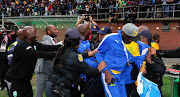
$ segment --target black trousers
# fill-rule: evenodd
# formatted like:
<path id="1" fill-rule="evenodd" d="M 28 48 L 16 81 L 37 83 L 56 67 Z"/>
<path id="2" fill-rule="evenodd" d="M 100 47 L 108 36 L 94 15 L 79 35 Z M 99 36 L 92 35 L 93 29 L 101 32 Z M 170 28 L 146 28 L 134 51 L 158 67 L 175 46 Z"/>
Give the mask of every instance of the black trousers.
<path id="1" fill-rule="evenodd" d="M 100 78 L 100 74 L 97 75 L 91 78 L 87 84 L 86 85 L 84 91 L 84 97 L 105 97 L 104 89 Z"/>
<path id="2" fill-rule="evenodd" d="M 132 93 L 135 86 L 135 83 L 130 83 L 132 84 L 125 84 L 126 87 L 127 97 L 130 97 Z"/>
<path id="3" fill-rule="evenodd" d="M 11 86 L 10 91 L 12 93 L 10 93 L 12 97 L 14 97 L 13 94 L 13 92 L 17 92 L 17 97 L 33 97 L 33 93 L 32 88 L 30 81 L 28 82 L 17 81 L 13 81 Z"/>
<path id="4" fill-rule="evenodd" d="M 5 79 L 5 75 L 9 67 L 9 65 L 8 65 L 8 60 L 7 59 L 0 59 L 0 81 L 1 81 L 1 86 L 4 86 L 5 87 L 6 85 L 5 85 L 4 79 Z M 2 56 L 0 56 L 1 58 Z M 1 54 L 0 54 L 1 55 Z"/>

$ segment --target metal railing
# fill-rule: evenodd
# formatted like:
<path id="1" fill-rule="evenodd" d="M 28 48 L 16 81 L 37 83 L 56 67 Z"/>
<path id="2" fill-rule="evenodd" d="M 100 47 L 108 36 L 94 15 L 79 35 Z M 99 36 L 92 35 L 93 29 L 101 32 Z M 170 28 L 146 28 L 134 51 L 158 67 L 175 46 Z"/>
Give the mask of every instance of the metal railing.
<path id="1" fill-rule="evenodd" d="M 137 12 L 137 18 L 155 18 L 170 17 L 174 18 L 175 17 L 180 17 L 180 4 L 169 4 L 165 5 L 157 5 L 141 6 L 135 6 L 132 8 L 136 8 Z M 129 6 L 125 7 L 121 7 L 117 8 L 119 10 L 118 13 L 113 12 L 113 13 L 110 14 L 110 11 L 113 9 L 115 9 L 115 7 L 103 8 L 98 8 L 95 10 L 91 10 L 88 14 L 93 16 L 93 19 L 107 19 L 112 16 L 110 15 L 113 14 L 120 14 L 120 18 L 125 18 L 126 13 L 129 8 Z M 73 16 L 81 16 L 82 14 L 86 14 L 85 8 L 81 10 L 74 10 L 74 13 L 70 14 L 72 11 L 67 10 L 55 11 L 55 16 L 59 16 L 57 15 L 64 16 L 70 15 Z M 29 16 L 51 16 L 51 14 L 52 12 L 37 11 L 35 12 L 30 12 L 26 13 L 28 17 Z M 3 13 L 4 17 L 13 17 L 8 14 L 10 13 L 1 12 L 1 18 Z M 20 17 L 25 13 L 14 13 L 21 15 Z"/>

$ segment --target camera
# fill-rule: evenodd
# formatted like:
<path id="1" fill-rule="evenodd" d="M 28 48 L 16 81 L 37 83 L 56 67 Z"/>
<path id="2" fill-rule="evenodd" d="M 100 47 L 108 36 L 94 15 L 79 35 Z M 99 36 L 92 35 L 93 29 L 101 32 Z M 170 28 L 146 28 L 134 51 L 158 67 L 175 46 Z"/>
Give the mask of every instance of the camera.
<path id="1" fill-rule="evenodd" d="M 10 30 L 6 30 L 6 33 L 9 34 L 13 31 Z"/>
<path id="2" fill-rule="evenodd" d="M 89 21 L 89 16 L 91 15 L 86 14 L 85 17 L 85 21 Z"/>

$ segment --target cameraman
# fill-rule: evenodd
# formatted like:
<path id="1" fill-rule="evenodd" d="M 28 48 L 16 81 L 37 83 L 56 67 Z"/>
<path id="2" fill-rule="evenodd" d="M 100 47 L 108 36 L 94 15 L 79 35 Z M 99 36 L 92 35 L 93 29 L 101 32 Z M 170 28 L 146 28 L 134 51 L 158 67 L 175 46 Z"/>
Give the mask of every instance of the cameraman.
<path id="1" fill-rule="evenodd" d="M 96 49 L 94 48 L 97 47 L 95 44 L 100 41 L 98 41 L 98 36 L 97 32 L 99 31 L 99 28 L 97 24 L 92 18 L 91 16 L 87 15 L 85 15 L 83 14 L 80 20 L 77 21 L 76 25 L 75 25 L 78 30 L 78 25 L 81 26 L 78 24 L 82 24 L 81 23 L 84 19 L 84 25 L 85 23 L 87 27 L 86 28 L 86 32 L 85 30 L 86 34 L 87 35 L 81 35 L 84 36 L 86 40 L 89 40 L 90 46 L 91 51 L 92 50 Z M 93 25 L 91 28 L 90 21 Z M 89 31 L 90 27 L 91 29 L 89 33 Z M 80 32 L 81 34 L 81 31 Z"/>
<path id="2" fill-rule="evenodd" d="M 92 18 L 90 15 L 87 15 L 83 14 L 80 20 L 79 19 L 75 25 L 76 29 L 78 25 L 81 24 L 82 21 L 84 20 L 89 23 L 86 25 L 90 25 L 90 21 L 93 25 L 97 25 L 97 24 Z M 91 27 L 89 26 L 88 26 L 89 28 Z"/>
<path id="3" fill-rule="evenodd" d="M 11 44 L 15 41 L 16 37 L 17 37 L 14 31 L 10 31 L 10 33 L 9 35 L 5 27 L 1 27 L 0 30 L 0 40 L 1 44 L 0 49 L 0 57 L 1 55 L 0 60 L 0 70 L 1 74 L 0 76 L 1 84 L 0 89 L 3 90 L 4 90 L 5 86 L 6 86 L 4 81 L 5 77 L 5 73 L 6 73 L 9 67 L 7 57 L 7 49 L 10 45 Z"/>

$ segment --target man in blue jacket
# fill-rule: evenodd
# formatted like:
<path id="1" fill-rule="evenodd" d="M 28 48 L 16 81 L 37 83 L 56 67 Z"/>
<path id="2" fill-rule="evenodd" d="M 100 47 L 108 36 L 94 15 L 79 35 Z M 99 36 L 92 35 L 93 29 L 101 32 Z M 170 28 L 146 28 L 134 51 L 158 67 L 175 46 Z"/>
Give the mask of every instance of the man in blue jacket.
<path id="1" fill-rule="evenodd" d="M 124 25 L 122 29 L 123 29 L 122 31 L 118 31 L 118 33 L 115 33 L 107 35 L 104 37 L 98 48 L 98 50 L 100 53 L 100 55 L 96 57 L 98 61 L 103 60 L 106 62 L 107 66 L 103 71 L 101 75 L 101 80 L 104 86 L 106 97 L 118 97 L 116 96 L 123 97 L 127 97 L 125 85 L 124 70 L 125 66 L 129 64 L 133 58 L 133 56 L 126 48 L 124 43 L 129 44 L 133 41 L 135 41 L 139 40 L 139 36 L 137 36 L 138 31 L 138 27 L 131 23 L 127 23 L 129 24 Z"/>

